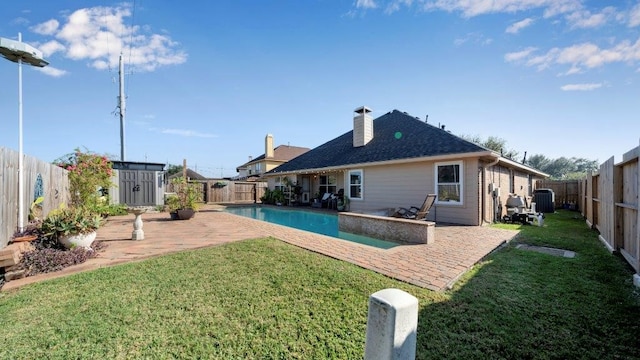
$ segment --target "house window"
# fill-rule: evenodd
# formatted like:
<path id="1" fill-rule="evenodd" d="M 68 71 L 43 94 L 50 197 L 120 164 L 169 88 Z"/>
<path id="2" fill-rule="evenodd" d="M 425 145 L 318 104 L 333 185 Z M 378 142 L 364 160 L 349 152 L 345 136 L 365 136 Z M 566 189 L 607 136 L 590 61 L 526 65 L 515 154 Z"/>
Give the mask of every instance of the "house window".
<path id="1" fill-rule="evenodd" d="M 463 182 L 462 178 L 463 172 L 463 164 L 461 160 L 457 162 L 439 163 L 436 164 L 436 179 L 437 199 L 438 203 L 453 204 L 463 204 Z"/>
<path id="2" fill-rule="evenodd" d="M 256 163 L 255 166 L 255 171 L 256 173 L 260 173 L 261 171 L 261 163 Z"/>
<path id="3" fill-rule="evenodd" d="M 320 175 L 319 178 L 319 192 L 322 194 L 329 192 L 327 193 L 336 193 L 336 191 L 337 179 L 335 175 Z"/>
<path id="4" fill-rule="evenodd" d="M 363 170 L 350 170 L 348 178 L 349 184 L 349 190 L 348 194 L 350 199 L 362 199 L 363 197 L 362 191 L 363 181 Z"/>
<path id="5" fill-rule="evenodd" d="M 275 183 L 274 190 L 279 190 L 284 191 L 284 187 L 285 187 L 282 180 L 283 180 L 283 177 L 276 177 L 275 179 Z"/>

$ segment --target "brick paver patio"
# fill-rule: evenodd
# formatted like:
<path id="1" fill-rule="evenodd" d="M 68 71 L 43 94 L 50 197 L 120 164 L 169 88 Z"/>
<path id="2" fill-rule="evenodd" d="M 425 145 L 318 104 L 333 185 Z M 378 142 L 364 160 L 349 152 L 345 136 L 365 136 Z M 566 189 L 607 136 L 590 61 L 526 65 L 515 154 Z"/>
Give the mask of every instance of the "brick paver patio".
<path id="1" fill-rule="evenodd" d="M 270 236 L 300 247 L 363 267 L 402 281 L 433 290 L 442 290 L 452 285 L 465 272 L 489 253 L 515 236 L 518 232 L 487 227 L 437 226 L 435 243 L 427 245 L 406 245 L 384 250 L 326 236 L 221 212 L 214 206 L 207 206 L 189 221 L 171 221 L 167 213 L 143 213 L 145 240 L 131 241 L 134 215 L 111 217 L 106 225 L 99 229 L 97 239 L 107 242 L 108 246 L 98 257 L 76 266 L 70 267 L 59 272 L 34 276 L 5 283 L 3 290 L 10 290 L 26 284 L 84 271 L 184 250 L 206 247 L 237 241 Z"/>

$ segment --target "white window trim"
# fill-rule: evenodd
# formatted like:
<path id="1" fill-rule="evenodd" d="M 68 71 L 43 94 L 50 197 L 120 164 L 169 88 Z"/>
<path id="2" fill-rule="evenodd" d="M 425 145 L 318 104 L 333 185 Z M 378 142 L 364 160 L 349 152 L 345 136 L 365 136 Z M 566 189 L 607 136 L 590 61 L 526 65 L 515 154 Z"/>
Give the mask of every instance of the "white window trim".
<path id="1" fill-rule="evenodd" d="M 460 172 L 459 176 L 460 192 L 460 202 L 450 201 L 441 201 L 438 195 L 436 200 L 436 204 L 443 205 L 459 206 L 463 206 L 464 204 L 465 191 L 464 186 L 464 161 L 459 161 L 439 162 L 434 164 L 434 183 L 435 193 L 439 194 L 438 187 L 438 166 L 459 165 Z"/>
<path id="2" fill-rule="evenodd" d="M 340 175 L 333 173 L 324 173 L 319 175 L 318 180 L 318 186 L 319 190 L 323 193 L 328 191 L 329 187 L 335 187 L 337 193 L 338 187 L 338 182 L 339 184 L 338 177 Z M 326 177 L 327 182 L 322 184 L 321 180 L 322 176 Z M 333 177 L 336 183 L 332 183 L 329 181 L 331 177 Z M 322 193 L 321 196 L 323 195 Z"/>
<path id="3" fill-rule="evenodd" d="M 364 200 L 364 170 L 362 169 L 352 169 L 347 172 L 347 177 L 345 182 L 346 184 L 347 189 L 345 189 L 345 195 L 349 197 L 350 201 L 351 200 L 361 201 Z M 352 197 L 351 198 L 351 194 L 350 190 L 351 186 L 352 185 L 350 181 L 352 172 L 359 172 L 361 181 L 359 185 L 360 185 L 360 194 L 361 196 L 356 198 Z"/>

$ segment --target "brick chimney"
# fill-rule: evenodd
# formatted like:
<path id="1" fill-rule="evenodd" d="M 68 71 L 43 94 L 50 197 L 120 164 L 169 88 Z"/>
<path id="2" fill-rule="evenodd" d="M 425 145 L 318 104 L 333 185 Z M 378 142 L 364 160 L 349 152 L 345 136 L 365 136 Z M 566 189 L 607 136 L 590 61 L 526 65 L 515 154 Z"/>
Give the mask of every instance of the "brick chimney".
<path id="1" fill-rule="evenodd" d="M 374 135 L 373 126 L 373 117 L 369 114 L 373 111 L 365 106 L 362 106 L 355 109 L 354 112 L 355 112 L 353 122 L 353 146 L 358 147 L 365 146 L 368 142 L 372 140 Z"/>
<path id="2" fill-rule="evenodd" d="M 267 134 L 265 138 L 265 158 L 273 158 L 274 156 L 273 136 L 272 134 Z"/>

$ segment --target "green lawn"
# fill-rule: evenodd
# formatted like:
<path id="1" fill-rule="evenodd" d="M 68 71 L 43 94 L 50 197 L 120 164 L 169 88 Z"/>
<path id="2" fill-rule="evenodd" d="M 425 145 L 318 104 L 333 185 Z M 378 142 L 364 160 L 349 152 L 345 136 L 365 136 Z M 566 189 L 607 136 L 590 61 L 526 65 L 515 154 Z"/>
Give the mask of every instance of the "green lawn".
<path id="1" fill-rule="evenodd" d="M 1 359 L 72 358 L 109 358 L 320 359 L 361 359 L 363 355 L 368 299 L 371 293 L 390 287 L 400 288 L 419 298 L 420 304 L 417 358 L 474 358 L 640 358 L 640 295 L 633 289 L 630 270 L 620 258 L 608 254 L 597 240 L 597 236 L 571 211 L 547 216 L 546 227 L 524 226 L 516 242 L 559 247 L 578 252 L 576 258 L 568 259 L 515 249 L 513 243 L 495 253 L 463 277 L 452 291 L 438 293 L 408 285 L 344 262 L 335 260 L 271 239 L 250 240 L 202 250 L 191 251 L 95 271 L 32 285 L 15 292 L 0 293 L 0 326 L 3 341 L 0 351 Z"/>

